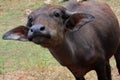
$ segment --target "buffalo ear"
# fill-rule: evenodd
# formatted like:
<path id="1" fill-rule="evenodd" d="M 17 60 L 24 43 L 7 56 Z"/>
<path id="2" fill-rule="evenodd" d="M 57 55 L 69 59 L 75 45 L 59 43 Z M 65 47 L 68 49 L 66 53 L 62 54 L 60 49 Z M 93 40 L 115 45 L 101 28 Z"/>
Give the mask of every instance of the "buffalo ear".
<path id="1" fill-rule="evenodd" d="M 86 24 L 94 20 L 95 17 L 89 14 L 81 13 L 75 13 L 71 14 L 67 20 L 66 19 L 65 25 L 67 29 L 73 30 L 77 30 L 82 27 Z"/>
<path id="2" fill-rule="evenodd" d="M 20 27 L 17 27 L 9 31 L 3 35 L 3 39 L 6 40 L 13 40 L 24 41 L 28 41 L 27 37 L 28 31 L 29 29 L 27 27 L 23 26 L 18 26 Z"/>

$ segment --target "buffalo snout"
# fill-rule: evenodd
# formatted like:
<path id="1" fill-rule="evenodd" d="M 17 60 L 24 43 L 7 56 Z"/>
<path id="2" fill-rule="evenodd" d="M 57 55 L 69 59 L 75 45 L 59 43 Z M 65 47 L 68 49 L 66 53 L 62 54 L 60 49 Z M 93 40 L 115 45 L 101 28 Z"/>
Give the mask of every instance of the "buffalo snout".
<path id="1" fill-rule="evenodd" d="M 29 29 L 28 36 L 28 40 L 31 41 L 32 41 L 39 38 L 45 38 L 50 39 L 51 37 L 48 30 L 47 30 L 45 26 L 41 24 L 36 24 L 38 25 L 34 25 Z"/>

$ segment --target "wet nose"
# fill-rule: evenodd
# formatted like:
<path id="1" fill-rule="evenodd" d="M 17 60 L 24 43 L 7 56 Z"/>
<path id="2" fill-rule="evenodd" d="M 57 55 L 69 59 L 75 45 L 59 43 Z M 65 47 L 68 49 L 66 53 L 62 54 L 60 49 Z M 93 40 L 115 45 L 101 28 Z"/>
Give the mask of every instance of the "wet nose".
<path id="1" fill-rule="evenodd" d="M 46 26 L 40 24 L 38 25 L 33 25 L 29 30 L 28 35 L 28 39 L 30 42 L 33 38 L 37 37 L 41 37 L 50 38 L 50 35 L 48 29 L 44 27 Z"/>
<path id="2" fill-rule="evenodd" d="M 39 32 L 43 32 L 45 30 L 45 26 L 41 25 L 35 25 L 31 27 L 30 32 L 35 33 Z"/>

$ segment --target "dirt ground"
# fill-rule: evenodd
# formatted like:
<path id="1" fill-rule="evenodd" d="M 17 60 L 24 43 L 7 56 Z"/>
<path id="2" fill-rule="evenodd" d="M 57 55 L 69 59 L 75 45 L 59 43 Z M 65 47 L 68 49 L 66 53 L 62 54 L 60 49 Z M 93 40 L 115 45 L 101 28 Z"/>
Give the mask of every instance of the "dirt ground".
<path id="1" fill-rule="evenodd" d="M 31 71 L 33 70 L 29 71 L 20 71 L 12 72 L 0 75 L 0 80 L 67 80 L 65 79 L 70 80 L 74 80 L 74 78 L 70 72 L 65 68 L 61 67 L 57 67 L 53 68 L 49 68 L 46 70 L 39 70 L 41 71 L 37 70 Z M 86 80 L 97 80 L 96 75 L 97 74 L 93 71 L 90 72 L 85 76 Z M 113 80 L 120 80 L 120 75 L 118 73 L 116 68 L 112 68 L 112 76 Z"/>

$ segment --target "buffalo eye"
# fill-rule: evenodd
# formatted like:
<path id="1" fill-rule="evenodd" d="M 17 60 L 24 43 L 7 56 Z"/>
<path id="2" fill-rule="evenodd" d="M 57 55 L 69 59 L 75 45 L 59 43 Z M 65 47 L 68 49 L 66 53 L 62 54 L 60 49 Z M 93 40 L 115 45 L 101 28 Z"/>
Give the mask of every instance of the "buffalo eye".
<path id="1" fill-rule="evenodd" d="M 60 13 L 56 12 L 54 12 L 54 16 L 56 17 L 60 17 Z"/>

